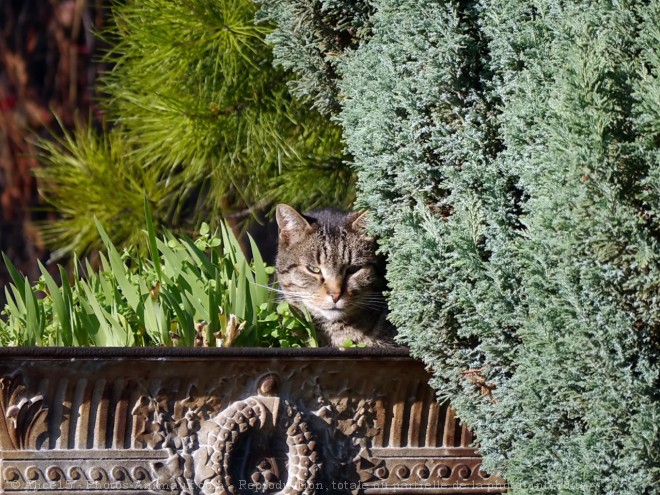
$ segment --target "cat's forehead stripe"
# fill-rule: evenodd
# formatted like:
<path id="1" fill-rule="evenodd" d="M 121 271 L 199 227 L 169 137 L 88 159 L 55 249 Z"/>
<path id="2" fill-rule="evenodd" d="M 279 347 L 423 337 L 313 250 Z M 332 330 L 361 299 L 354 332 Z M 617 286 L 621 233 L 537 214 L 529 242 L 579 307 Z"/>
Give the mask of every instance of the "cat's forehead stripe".
<path id="1" fill-rule="evenodd" d="M 320 245 L 317 252 L 318 262 L 329 264 L 350 263 L 351 253 L 350 243 L 348 238 L 348 234 L 345 229 L 331 228 L 324 226 L 320 231 Z"/>

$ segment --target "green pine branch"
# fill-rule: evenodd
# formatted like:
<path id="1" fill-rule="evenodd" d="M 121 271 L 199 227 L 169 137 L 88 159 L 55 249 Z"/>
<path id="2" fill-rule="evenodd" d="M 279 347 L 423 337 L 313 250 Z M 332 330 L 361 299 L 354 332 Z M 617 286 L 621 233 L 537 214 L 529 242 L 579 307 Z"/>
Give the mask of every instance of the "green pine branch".
<path id="1" fill-rule="evenodd" d="M 129 244 L 142 227 L 136 216 L 121 211 L 132 210 L 146 195 L 153 204 L 156 221 L 174 227 L 191 227 L 206 219 L 215 222 L 221 215 L 279 201 L 288 201 L 304 208 L 321 205 L 348 205 L 352 200 L 353 175 L 343 161 L 340 127 L 290 97 L 287 87 L 287 74 L 272 67 L 272 52 L 263 39 L 273 28 L 252 22 L 257 8 L 250 0 L 188 0 L 176 3 L 165 0 L 130 0 L 112 4 L 112 27 L 102 35 L 113 45 L 105 58 L 115 66 L 101 81 L 101 90 L 108 97 L 102 102 L 109 118 L 108 129 L 97 135 L 91 129 L 80 129 L 56 143 L 43 143 L 45 168 L 40 172 L 40 188 L 63 218 L 44 228 L 46 239 L 60 252 L 75 250 L 81 253 L 100 244 L 92 239 L 95 231 L 88 212 L 93 211 L 100 218 L 110 220 L 111 237 L 121 245 Z M 86 169 L 95 170 L 93 180 L 83 176 Z M 83 195 L 84 203 L 71 199 Z"/>

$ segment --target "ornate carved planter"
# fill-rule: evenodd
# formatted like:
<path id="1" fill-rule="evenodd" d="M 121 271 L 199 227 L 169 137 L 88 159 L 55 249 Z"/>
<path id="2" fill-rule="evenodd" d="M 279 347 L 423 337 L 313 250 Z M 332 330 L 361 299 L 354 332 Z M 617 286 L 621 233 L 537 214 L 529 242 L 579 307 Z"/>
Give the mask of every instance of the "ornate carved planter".
<path id="1" fill-rule="evenodd" d="M 469 429 L 459 424 L 450 407 L 437 405 L 423 366 L 400 351 L 317 349 L 296 350 L 143 348 L 139 349 L 0 349 L 0 494 L 111 493 L 115 494 L 204 493 L 214 494 L 413 493 L 503 493 L 503 481 L 482 472 Z"/>

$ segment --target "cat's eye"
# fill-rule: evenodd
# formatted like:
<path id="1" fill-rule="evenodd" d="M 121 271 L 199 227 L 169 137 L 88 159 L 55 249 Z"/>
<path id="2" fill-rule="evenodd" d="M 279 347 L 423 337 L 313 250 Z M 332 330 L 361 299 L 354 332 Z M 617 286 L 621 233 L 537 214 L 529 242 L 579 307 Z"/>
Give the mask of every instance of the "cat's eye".
<path id="1" fill-rule="evenodd" d="M 321 271 L 319 267 L 312 265 L 307 265 L 306 267 L 308 271 L 314 274 L 318 274 L 322 272 Z"/>
<path id="2" fill-rule="evenodd" d="M 354 266 L 350 266 L 346 269 L 346 273 L 350 275 L 350 274 L 354 274 L 359 271 L 362 267 L 361 266 L 353 265 Z"/>

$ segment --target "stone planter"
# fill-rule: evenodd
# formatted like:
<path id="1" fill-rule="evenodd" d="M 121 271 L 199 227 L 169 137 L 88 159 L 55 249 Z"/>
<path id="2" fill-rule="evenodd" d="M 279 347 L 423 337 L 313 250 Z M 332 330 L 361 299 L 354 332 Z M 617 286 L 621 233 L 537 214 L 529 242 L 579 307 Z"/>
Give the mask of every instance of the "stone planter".
<path id="1" fill-rule="evenodd" d="M 408 358 L 406 350 L 382 351 L 375 349 L 342 350 L 329 348 L 300 350 L 143 348 L 123 349 L 14 348 L 0 350 L 0 494 L 38 493 L 47 494 L 104 493 L 121 494 L 194 493 L 234 494 L 393 493 L 503 493 L 503 480 L 482 473 L 469 428 L 459 424 L 451 408 L 436 404 L 423 364 Z"/>

